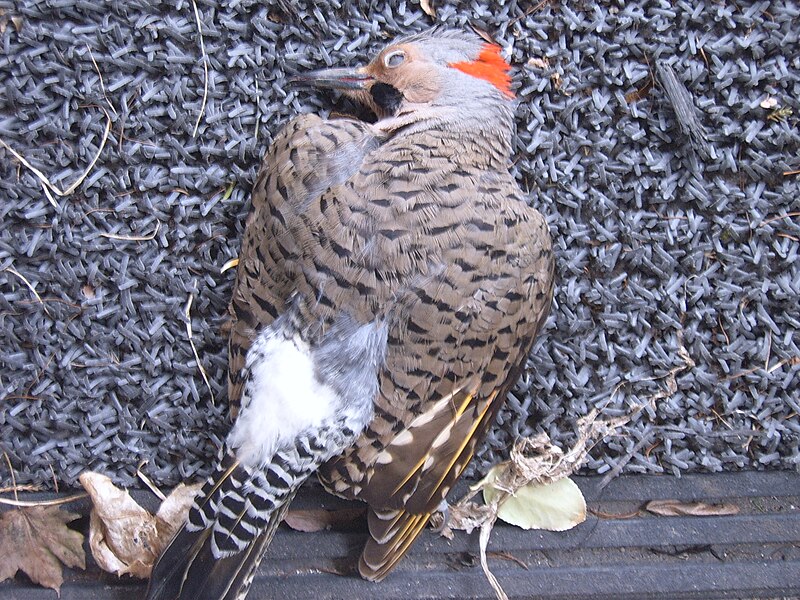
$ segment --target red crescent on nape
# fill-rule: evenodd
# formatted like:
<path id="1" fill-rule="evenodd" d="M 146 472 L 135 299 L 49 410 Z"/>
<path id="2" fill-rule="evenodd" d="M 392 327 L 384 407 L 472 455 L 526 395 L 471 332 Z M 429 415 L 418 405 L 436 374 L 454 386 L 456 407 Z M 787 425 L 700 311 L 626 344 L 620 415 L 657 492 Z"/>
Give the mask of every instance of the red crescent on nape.
<path id="1" fill-rule="evenodd" d="M 511 68 L 507 61 L 502 57 L 499 46 L 487 43 L 483 45 L 480 53 L 475 61 L 467 61 L 450 63 L 449 66 L 477 78 L 487 81 L 493 85 L 509 98 L 513 99 L 516 95 L 510 90 L 511 78 L 509 72 Z"/>

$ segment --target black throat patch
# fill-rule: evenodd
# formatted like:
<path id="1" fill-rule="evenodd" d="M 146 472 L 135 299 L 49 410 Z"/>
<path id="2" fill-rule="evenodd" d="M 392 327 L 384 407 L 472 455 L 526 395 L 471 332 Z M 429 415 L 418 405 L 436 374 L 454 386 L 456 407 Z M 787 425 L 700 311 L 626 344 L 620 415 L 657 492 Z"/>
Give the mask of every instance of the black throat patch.
<path id="1" fill-rule="evenodd" d="M 387 117 L 395 115 L 399 108 L 403 98 L 402 93 L 396 88 L 388 84 L 381 82 L 377 82 L 370 88 L 370 93 L 375 103 Z"/>

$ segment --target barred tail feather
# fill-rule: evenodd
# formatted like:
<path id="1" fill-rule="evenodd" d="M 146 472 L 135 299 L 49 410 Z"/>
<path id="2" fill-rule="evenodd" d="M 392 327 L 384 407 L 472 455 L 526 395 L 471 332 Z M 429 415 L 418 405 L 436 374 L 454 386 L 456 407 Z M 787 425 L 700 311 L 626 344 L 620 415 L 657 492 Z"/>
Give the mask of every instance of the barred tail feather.
<path id="1" fill-rule="evenodd" d="M 211 528 L 192 532 L 184 526 L 163 553 L 153 570 L 146 598 L 152 600 L 238 600 L 246 595 L 261 560 L 288 508 L 290 498 L 271 515 L 265 530 L 241 552 L 228 557 L 214 558 L 211 545 Z"/>
<path id="2" fill-rule="evenodd" d="M 233 455 L 227 454 L 203 488 L 190 512 L 188 521 L 180 530 L 161 555 L 152 572 L 146 600 L 235 600 L 245 596 L 259 563 L 299 486 L 308 475 L 294 473 L 283 480 L 275 470 L 287 475 L 274 464 L 263 471 L 249 469 L 239 464 Z"/>

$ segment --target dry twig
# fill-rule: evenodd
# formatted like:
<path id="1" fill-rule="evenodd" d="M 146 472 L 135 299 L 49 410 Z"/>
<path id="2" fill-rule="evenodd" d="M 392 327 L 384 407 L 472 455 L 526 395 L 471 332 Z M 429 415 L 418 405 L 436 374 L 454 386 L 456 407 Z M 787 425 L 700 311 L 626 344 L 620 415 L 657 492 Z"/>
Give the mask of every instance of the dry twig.
<path id="1" fill-rule="evenodd" d="M 14 500 L 18 502 L 18 491 L 14 471 L 9 457 L 7 452 L 3 451 L 3 455 L 9 469 L 10 475 L 12 482 L 12 487 L 14 494 Z"/>
<path id="2" fill-rule="evenodd" d="M 185 310 L 186 324 L 186 328 L 189 340 L 194 356 L 202 377 L 208 388 L 211 395 L 212 404 L 215 404 L 215 396 L 206 372 L 200 359 L 199 354 L 193 340 L 193 334 L 191 322 L 191 316 L 190 312 L 194 296 L 190 293 Z"/>
<path id="3" fill-rule="evenodd" d="M 512 449 L 510 459 L 490 484 L 498 492 L 487 505 L 478 505 L 470 500 L 488 484 L 486 478 L 471 488 L 467 494 L 449 509 L 448 520 L 441 533 L 446 536 L 452 536 L 452 529 L 462 529 L 468 533 L 480 527 L 480 555 L 483 571 L 499 600 L 508 600 L 499 582 L 488 567 L 487 550 L 490 535 L 498 516 L 499 507 L 518 491 L 531 483 L 549 484 L 567 477 L 580 467 L 593 446 L 592 442 L 601 439 L 629 421 L 631 414 L 608 420 L 597 420 L 598 411 L 594 410 L 578 421 L 577 442 L 565 452 L 553 444 L 546 433 L 518 440 Z"/>
<path id="4" fill-rule="evenodd" d="M 21 485 L 4 487 L 0 488 L 0 494 L 4 494 L 9 493 L 22 491 L 29 492 L 36 492 L 42 489 L 38 486 L 33 484 L 23 484 Z"/>
<path id="5" fill-rule="evenodd" d="M 790 212 L 786 214 L 773 217 L 762 221 L 758 226 L 759 228 L 776 221 L 784 219 L 796 217 L 800 216 L 800 211 L 795 212 Z M 787 172 L 783 175 L 790 174 L 795 174 L 792 172 Z M 800 173 L 798 170 L 797 173 Z"/>
<path id="6" fill-rule="evenodd" d="M 81 493 L 61 498 L 57 498 L 49 500 L 31 501 L 25 501 L 16 499 L 0 498 L 0 504 L 8 505 L 18 507 L 43 507 L 56 506 L 69 503 L 85 498 L 89 495 L 85 493 Z M 15 494 L 16 496 L 16 490 L 14 490 Z"/>
<path id="7" fill-rule="evenodd" d="M 158 233 L 160 228 L 161 222 L 157 220 L 155 230 L 150 234 L 143 236 L 130 236 L 107 233 L 100 233 L 100 236 L 109 239 L 119 240 L 126 241 L 148 241 L 154 239 Z"/>
<path id="8" fill-rule="evenodd" d="M 146 459 L 142 459 L 137 466 L 137 475 L 144 484 L 149 488 L 151 492 L 155 495 L 163 502 L 167 498 L 141 470 L 142 466 L 150 462 Z"/>
<path id="9" fill-rule="evenodd" d="M 57 209 L 57 205 L 52 194 L 62 197 L 70 195 L 85 179 L 91 171 L 99 158 L 105 146 L 112 124 L 111 118 L 107 111 L 103 110 L 107 118 L 106 125 L 98 151 L 86 169 L 70 186 L 62 190 L 57 187 L 39 170 L 34 167 L 22 156 L 4 141 L 0 138 L 0 144 L 8 150 L 16 159 L 33 173 L 40 181 L 46 196 L 51 204 Z"/>
<path id="10" fill-rule="evenodd" d="M 109 107 L 115 115 L 119 115 L 118 114 L 113 105 L 108 99 L 104 83 L 104 80 L 97 63 L 94 57 L 90 46 L 86 43 L 86 47 L 89 53 L 90 58 L 95 68 L 99 78 L 100 87 L 104 98 Z"/>
<path id="11" fill-rule="evenodd" d="M 200 111 L 192 134 L 192 138 L 196 136 L 206 106 L 208 93 L 208 60 L 205 49 L 201 23 L 199 12 L 197 6 L 196 1 L 192 0 L 192 4 L 196 20 L 198 31 L 201 51 L 203 60 L 204 78 L 204 91 Z"/>
<path id="12" fill-rule="evenodd" d="M 31 283 L 20 273 L 12 267 L 8 267 L 3 270 L 11 273 L 21 279 L 26 286 L 31 292 L 42 306 L 46 314 L 50 316 L 49 312 L 41 297 Z"/>

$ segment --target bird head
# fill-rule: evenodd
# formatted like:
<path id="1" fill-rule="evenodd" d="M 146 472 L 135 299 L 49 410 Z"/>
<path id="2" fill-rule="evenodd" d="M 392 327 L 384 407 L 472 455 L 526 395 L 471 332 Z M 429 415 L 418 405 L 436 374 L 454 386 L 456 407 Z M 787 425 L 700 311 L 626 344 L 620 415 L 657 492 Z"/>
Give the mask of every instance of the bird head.
<path id="1" fill-rule="evenodd" d="M 335 89 L 370 108 L 380 119 L 416 112 L 435 113 L 437 109 L 457 108 L 464 113 L 488 110 L 501 105 L 507 112 L 514 97 L 511 87 L 510 66 L 501 55 L 499 46 L 485 41 L 475 33 L 437 28 L 396 40 L 385 46 L 369 64 L 359 67 L 326 69 L 308 72 L 295 77 L 295 82 L 317 87 Z"/>

